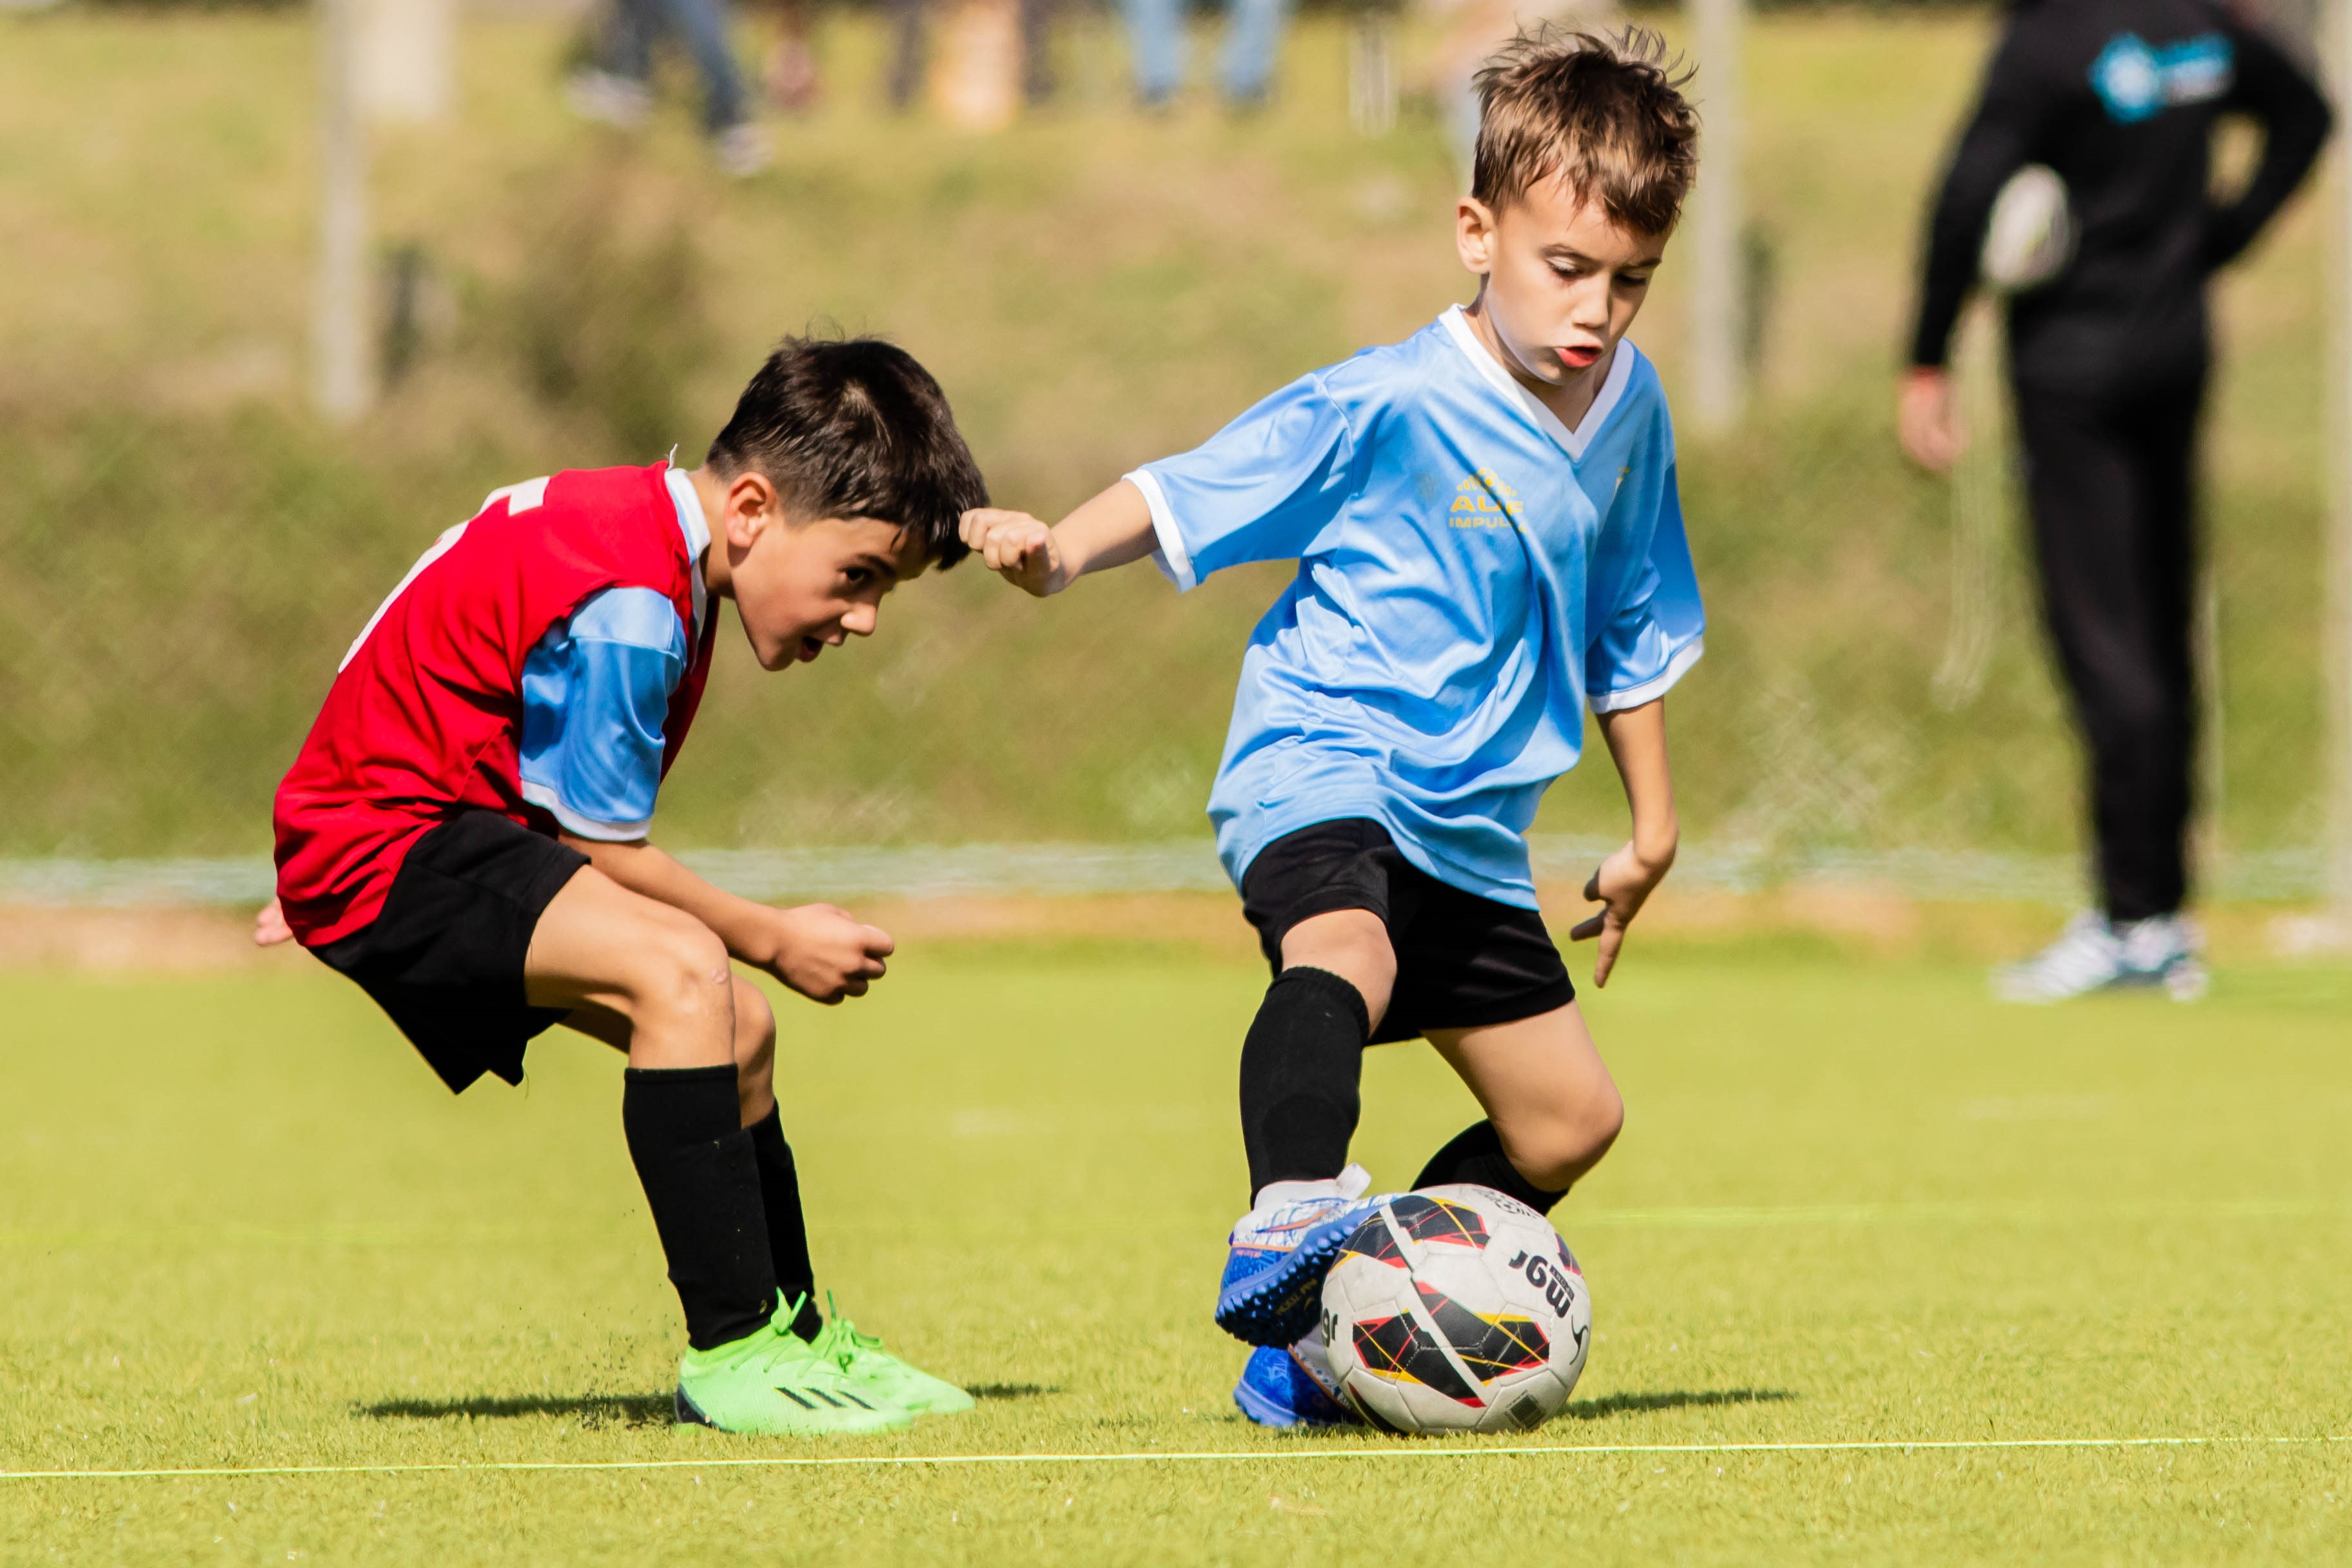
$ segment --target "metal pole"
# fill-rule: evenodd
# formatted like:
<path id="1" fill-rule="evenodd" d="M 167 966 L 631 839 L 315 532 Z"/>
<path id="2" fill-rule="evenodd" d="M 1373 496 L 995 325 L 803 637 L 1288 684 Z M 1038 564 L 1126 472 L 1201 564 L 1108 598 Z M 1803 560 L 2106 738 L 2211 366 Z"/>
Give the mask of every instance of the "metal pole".
<path id="1" fill-rule="evenodd" d="M 331 421 L 348 422 L 365 413 L 373 395 L 367 279 L 367 144 L 358 89 L 358 0 L 319 0 L 320 202 L 313 322 L 313 397 L 318 411 Z"/>
<path id="2" fill-rule="evenodd" d="M 2326 709 L 2323 777 L 2327 793 L 2326 889 L 2335 934 L 2339 942 L 2352 942 L 2352 153 L 2340 128 L 2328 159 L 2326 283 L 2327 348 L 2326 419 L 2322 443 L 2327 498 L 2323 649 Z M 2320 17 L 2325 69 L 2339 115 L 2352 101 L 2352 0 L 2328 0 Z"/>
<path id="3" fill-rule="evenodd" d="M 1690 400 L 1695 426 L 1702 432 L 1721 432 L 1737 425 L 1744 412 L 1747 392 L 1743 349 L 1746 310 L 1742 239 L 1744 226 L 1743 0 L 1691 0 L 1694 46 L 1701 72 L 1700 95 L 1704 121 L 1703 160 L 1690 218 L 1694 309 Z"/>

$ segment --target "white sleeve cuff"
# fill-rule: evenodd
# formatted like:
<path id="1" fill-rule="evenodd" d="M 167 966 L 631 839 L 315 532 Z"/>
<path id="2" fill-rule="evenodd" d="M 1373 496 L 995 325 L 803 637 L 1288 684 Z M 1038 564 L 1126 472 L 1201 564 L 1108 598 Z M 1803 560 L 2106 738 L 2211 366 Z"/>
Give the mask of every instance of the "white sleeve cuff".
<path id="1" fill-rule="evenodd" d="M 1589 707 L 1596 713 L 1619 711 L 1641 706 L 1662 696 L 1681 679 L 1703 655 L 1704 637 L 1692 640 L 1673 655 L 1664 671 L 1651 679 L 1634 687 L 1590 695 Z"/>
<path id="2" fill-rule="evenodd" d="M 1163 490 L 1155 476 L 1147 469 L 1139 468 L 1122 477 L 1140 491 L 1149 506 L 1158 546 L 1151 559 L 1163 574 L 1181 592 L 1196 587 L 1198 580 L 1192 562 L 1183 543 Z"/>
<path id="3" fill-rule="evenodd" d="M 633 842 L 644 839 L 649 835 L 651 818 L 631 823 L 604 823 L 581 816 L 565 805 L 552 787 L 534 781 L 522 780 L 520 792 L 527 802 L 547 810 L 565 831 L 578 837 L 601 842 Z"/>

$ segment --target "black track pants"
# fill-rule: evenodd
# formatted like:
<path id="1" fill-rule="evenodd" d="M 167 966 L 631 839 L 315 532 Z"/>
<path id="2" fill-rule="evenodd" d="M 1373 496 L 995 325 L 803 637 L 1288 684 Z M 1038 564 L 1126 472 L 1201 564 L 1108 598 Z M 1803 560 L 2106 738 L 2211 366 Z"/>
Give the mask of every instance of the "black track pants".
<path id="1" fill-rule="evenodd" d="M 2205 376 L 2203 364 L 2101 394 L 2016 384 L 2017 405 L 2045 616 L 2090 756 L 2092 820 L 2105 911 L 2116 922 L 2174 912 L 2186 893 L 2185 837 L 2190 808 L 2196 714 L 2191 634 L 2198 550 L 2194 509 L 2195 447 Z"/>

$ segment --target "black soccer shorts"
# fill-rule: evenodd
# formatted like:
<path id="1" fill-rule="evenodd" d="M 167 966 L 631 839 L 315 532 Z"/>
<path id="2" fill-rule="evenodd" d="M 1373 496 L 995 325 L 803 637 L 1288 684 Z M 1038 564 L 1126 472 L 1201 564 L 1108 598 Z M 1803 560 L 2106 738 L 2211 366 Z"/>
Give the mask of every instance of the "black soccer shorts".
<path id="1" fill-rule="evenodd" d="M 461 1091 L 486 1072 L 519 1086 L 528 1041 L 567 1016 L 567 1010 L 531 1007 L 526 1000 L 524 965 L 540 915 L 587 859 L 578 851 L 487 809 L 464 809 L 419 837 L 400 866 L 377 919 L 363 929 L 312 951 L 324 962 L 356 983 L 377 1003 L 453 1091 Z"/>
<path id="2" fill-rule="evenodd" d="M 1281 971 L 1281 941 L 1290 930 L 1314 915 L 1360 909 L 1379 916 L 1387 928 L 1399 969 L 1390 1005 L 1372 1036 L 1373 1044 L 1413 1038 L 1427 1030 L 1476 1027 L 1534 1016 L 1566 1005 L 1576 997 L 1567 969 L 1539 914 L 1462 890 L 1433 879 L 1407 861 L 1381 824 L 1352 817 L 1318 824 L 1283 837 L 1261 850 L 1243 877 L 1244 913 L 1260 934 L 1262 950 L 1276 973 Z"/>

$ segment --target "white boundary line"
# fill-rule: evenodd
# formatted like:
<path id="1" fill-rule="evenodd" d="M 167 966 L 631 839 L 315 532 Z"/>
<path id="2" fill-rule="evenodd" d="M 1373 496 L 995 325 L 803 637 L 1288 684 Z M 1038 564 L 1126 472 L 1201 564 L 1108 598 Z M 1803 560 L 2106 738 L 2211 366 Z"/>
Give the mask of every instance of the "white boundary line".
<path id="1" fill-rule="evenodd" d="M 1914 1439 L 1680 1444 L 1579 1445 L 1465 1447 L 1419 1446 L 1330 1449 L 877 1456 L 810 1456 L 589 1461 L 503 1461 L 128 1469 L 0 1470 L 0 1480 L 54 1480 L 525 1472 L 581 1472 L 688 1469 L 854 1468 L 1198 1463 L 1265 1463 L 1307 1459 L 1403 1459 L 1559 1456 L 1694 1455 L 2147 1448 L 2236 1446 L 2310 1447 L 2352 1443 L 2352 1434 L 2310 1436 L 2216 1436 L 1984 1439 Z"/>

